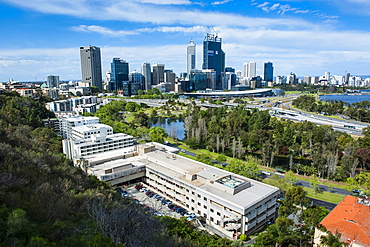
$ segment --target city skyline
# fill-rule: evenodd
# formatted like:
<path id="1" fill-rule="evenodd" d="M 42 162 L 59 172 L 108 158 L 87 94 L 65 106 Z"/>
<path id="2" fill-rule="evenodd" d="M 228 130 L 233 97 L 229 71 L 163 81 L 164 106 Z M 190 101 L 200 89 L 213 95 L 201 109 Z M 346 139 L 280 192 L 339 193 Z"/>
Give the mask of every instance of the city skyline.
<path id="1" fill-rule="evenodd" d="M 292 71 L 300 77 L 307 75 L 319 76 L 330 70 L 332 75 L 344 75 L 346 71 L 356 75 L 370 75 L 370 53 L 367 42 L 370 38 L 370 30 L 366 24 L 370 11 L 370 2 L 356 0 L 345 0 L 341 1 L 323 0 L 304 1 L 300 0 L 261 1 L 257 0 L 194 1 L 186 0 L 130 0 L 120 3 L 116 1 L 80 1 L 62 0 L 57 2 L 44 0 L 34 1 L 0 0 L 3 35 L 0 39 L 2 45 L 0 49 L 0 81 L 11 79 L 22 81 L 45 80 L 47 75 L 59 75 L 61 80 L 81 80 L 81 72 L 78 47 L 92 45 L 102 48 L 102 74 L 109 69 L 112 58 L 119 57 L 130 63 L 131 71 L 136 70 L 140 71 L 143 62 L 164 64 L 178 74 L 187 70 L 186 57 L 186 48 L 191 38 L 195 44 L 201 44 L 206 33 L 218 33 L 223 40 L 223 49 L 226 54 L 226 66 L 241 70 L 244 62 L 253 61 L 257 62 L 257 75 L 263 75 L 263 62 L 268 61 L 274 62 L 274 75 L 287 75 Z M 202 53 L 197 51 L 196 58 L 197 69 L 201 69 Z"/>

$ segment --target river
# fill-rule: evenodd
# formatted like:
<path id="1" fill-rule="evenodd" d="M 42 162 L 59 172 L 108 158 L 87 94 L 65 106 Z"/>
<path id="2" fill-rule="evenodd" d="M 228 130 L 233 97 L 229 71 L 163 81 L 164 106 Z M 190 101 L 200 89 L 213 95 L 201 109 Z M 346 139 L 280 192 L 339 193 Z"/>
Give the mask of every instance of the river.
<path id="1" fill-rule="evenodd" d="M 319 97 L 321 101 L 332 100 L 338 100 L 352 104 L 353 103 L 364 101 L 370 101 L 370 94 L 361 94 L 363 95 L 357 94 L 334 94 L 330 95 L 323 95 Z M 366 93 L 370 93 L 370 90 L 363 90 L 360 92 Z"/>

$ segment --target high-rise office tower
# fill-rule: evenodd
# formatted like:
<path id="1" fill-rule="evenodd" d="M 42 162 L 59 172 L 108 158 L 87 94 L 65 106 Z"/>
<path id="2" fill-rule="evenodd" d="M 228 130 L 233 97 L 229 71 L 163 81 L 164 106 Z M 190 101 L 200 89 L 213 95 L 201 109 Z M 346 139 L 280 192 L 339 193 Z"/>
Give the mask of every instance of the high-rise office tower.
<path id="1" fill-rule="evenodd" d="M 164 70 L 164 82 L 175 83 L 176 75 L 173 71 L 172 69 L 166 69 L 168 70 Z"/>
<path id="2" fill-rule="evenodd" d="M 113 60 L 111 64 L 111 86 L 110 91 L 122 90 L 123 84 L 123 82 L 128 81 L 129 81 L 129 63 L 119 58 L 113 58 Z"/>
<path id="3" fill-rule="evenodd" d="M 243 63 L 243 77 L 247 78 L 248 76 L 248 70 L 249 64 L 250 63 L 247 62 Z"/>
<path id="4" fill-rule="evenodd" d="M 190 88 L 195 91 L 201 90 L 205 90 L 207 87 L 207 74 L 200 70 L 192 69 L 194 70 L 191 70 L 189 75 L 188 75 L 190 83 Z"/>
<path id="5" fill-rule="evenodd" d="M 137 71 L 134 71 L 130 73 L 129 76 L 129 80 L 130 82 L 134 82 L 143 84 L 143 77 L 142 73 L 141 73 Z"/>
<path id="6" fill-rule="evenodd" d="M 152 81 L 151 64 L 149 63 L 143 63 L 142 68 L 142 74 L 144 78 L 144 90 L 148 90 L 151 89 Z"/>
<path id="7" fill-rule="evenodd" d="M 102 82 L 101 59 L 101 55 L 100 48 L 95 46 L 85 46 L 80 48 L 81 69 L 82 75 L 82 82 L 84 83 L 88 83 L 92 86 L 98 87 L 101 91 L 102 87 Z"/>
<path id="8" fill-rule="evenodd" d="M 190 40 L 190 41 L 187 47 L 187 72 L 189 76 L 191 70 L 196 68 L 196 45 L 193 40 Z"/>
<path id="9" fill-rule="evenodd" d="M 346 72 L 344 78 L 344 83 L 347 84 L 349 83 L 350 75 L 350 73 Z"/>
<path id="10" fill-rule="evenodd" d="M 164 69 L 165 65 L 164 64 L 160 64 L 156 63 L 158 64 L 153 65 L 153 76 L 152 85 L 157 85 L 164 81 Z"/>
<path id="11" fill-rule="evenodd" d="M 269 82 L 273 81 L 273 69 L 274 71 L 273 63 L 271 62 L 265 62 L 264 65 L 264 81 Z"/>
<path id="12" fill-rule="evenodd" d="M 225 67 L 225 54 L 222 49 L 221 47 L 222 43 L 222 39 L 217 36 L 217 33 L 216 35 L 212 34 L 207 34 L 207 35 L 204 40 L 203 45 L 203 63 L 202 68 L 205 69 L 213 69 L 216 73 L 216 89 L 221 89 L 222 74 L 224 73 Z"/>
<path id="13" fill-rule="evenodd" d="M 55 88 L 53 87 L 59 88 L 59 76 L 58 76 L 51 75 L 47 76 L 47 84 L 48 88 Z"/>
<path id="14" fill-rule="evenodd" d="M 256 77 L 256 63 L 251 61 L 250 63 L 249 61 L 248 67 L 247 78 L 251 78 L 250 79 L 254 77 Z"/>

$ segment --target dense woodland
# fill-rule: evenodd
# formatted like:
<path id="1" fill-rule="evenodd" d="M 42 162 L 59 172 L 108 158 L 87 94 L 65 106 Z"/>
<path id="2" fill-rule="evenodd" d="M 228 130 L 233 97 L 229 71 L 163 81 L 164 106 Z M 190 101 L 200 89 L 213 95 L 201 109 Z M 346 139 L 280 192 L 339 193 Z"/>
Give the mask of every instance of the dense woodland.
<path id="1" fill-rule="evenodd" d="M 317 113 L 327 115 L 343 115 L 351 119 L 364 122 L 370 122 L 370 102 L 366 101 L 358 102 L 350 104 L 342 101 L 336 100 L 328 100 L 324 102 L 320 100 L 316 100 L 314 96 L 308 95 L 303 95 L 292 101 L 292 104 L 298 108 L 305 111 Z"/>
<path id="2" fill-rule="evenodd" d="M 335 180 L 343 180 L 355 176 L 361 172 L 370 171 L 370 129 L 366 128 L 364 131 L 365 137 L 356 139 L 345 133 L 335 131 L 329 126 L 318 126 L 310 122 L 293 122 L 289 120 L 279 120 L 275 117 L 271 117 L 267 111 L 247 110 L 241 105 L 229 111 L 227 107 L 214 108 L 205 110 L 201 110 L 198 106 L 190 105 L 185 120 L 185 125 L 187 136 L 186 143 L 193 147 L 206 149 L 219 153 L 223 153 L 232 157 L 242 158 L 247 154 L 257 154 L 262 160 L 263 165 L 283 168 L 287 170 L 291 170 L 304 175 L 314 175 Z"/>
<path id="3" fill-rule="evenodd" d="M 150 214 L 139 205 L 129 200 L 122 198 L 109 184 L 99 181 L 93 176 L 88 176 L 78 169 L 72 166 L 70 161 L 61 153 L 61 139 L 51 129 L 42 127 L 41 119 L 54 116 L 39 101 L 10 93 L 0 94 L 0 246 L 64 246 L 68 247 L 79 246 L 198 246 L 238 246 L 239 243 L 197 232 L 191 228 L 187 221 L 180 221 L 166 217 L 162 218 L 155 217 Z"/>

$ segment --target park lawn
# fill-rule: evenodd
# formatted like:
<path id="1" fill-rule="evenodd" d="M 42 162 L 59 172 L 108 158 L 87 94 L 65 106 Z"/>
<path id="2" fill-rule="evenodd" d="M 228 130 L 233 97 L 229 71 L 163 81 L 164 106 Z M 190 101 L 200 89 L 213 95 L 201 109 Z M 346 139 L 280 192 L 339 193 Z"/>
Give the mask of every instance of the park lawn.
<path id="1" fill-rule="evenodd" d="M 314 195 L 314 189 L 305 187 L 304 188 L 303 186 L 304 190 L 308 192 L 307 197 L 308 197 L 324 201 L 332 203 L 337 204 L 344 199 L 345 195 L 343 195 L 332 193 L 325 191 L 322 193 Z"/>

